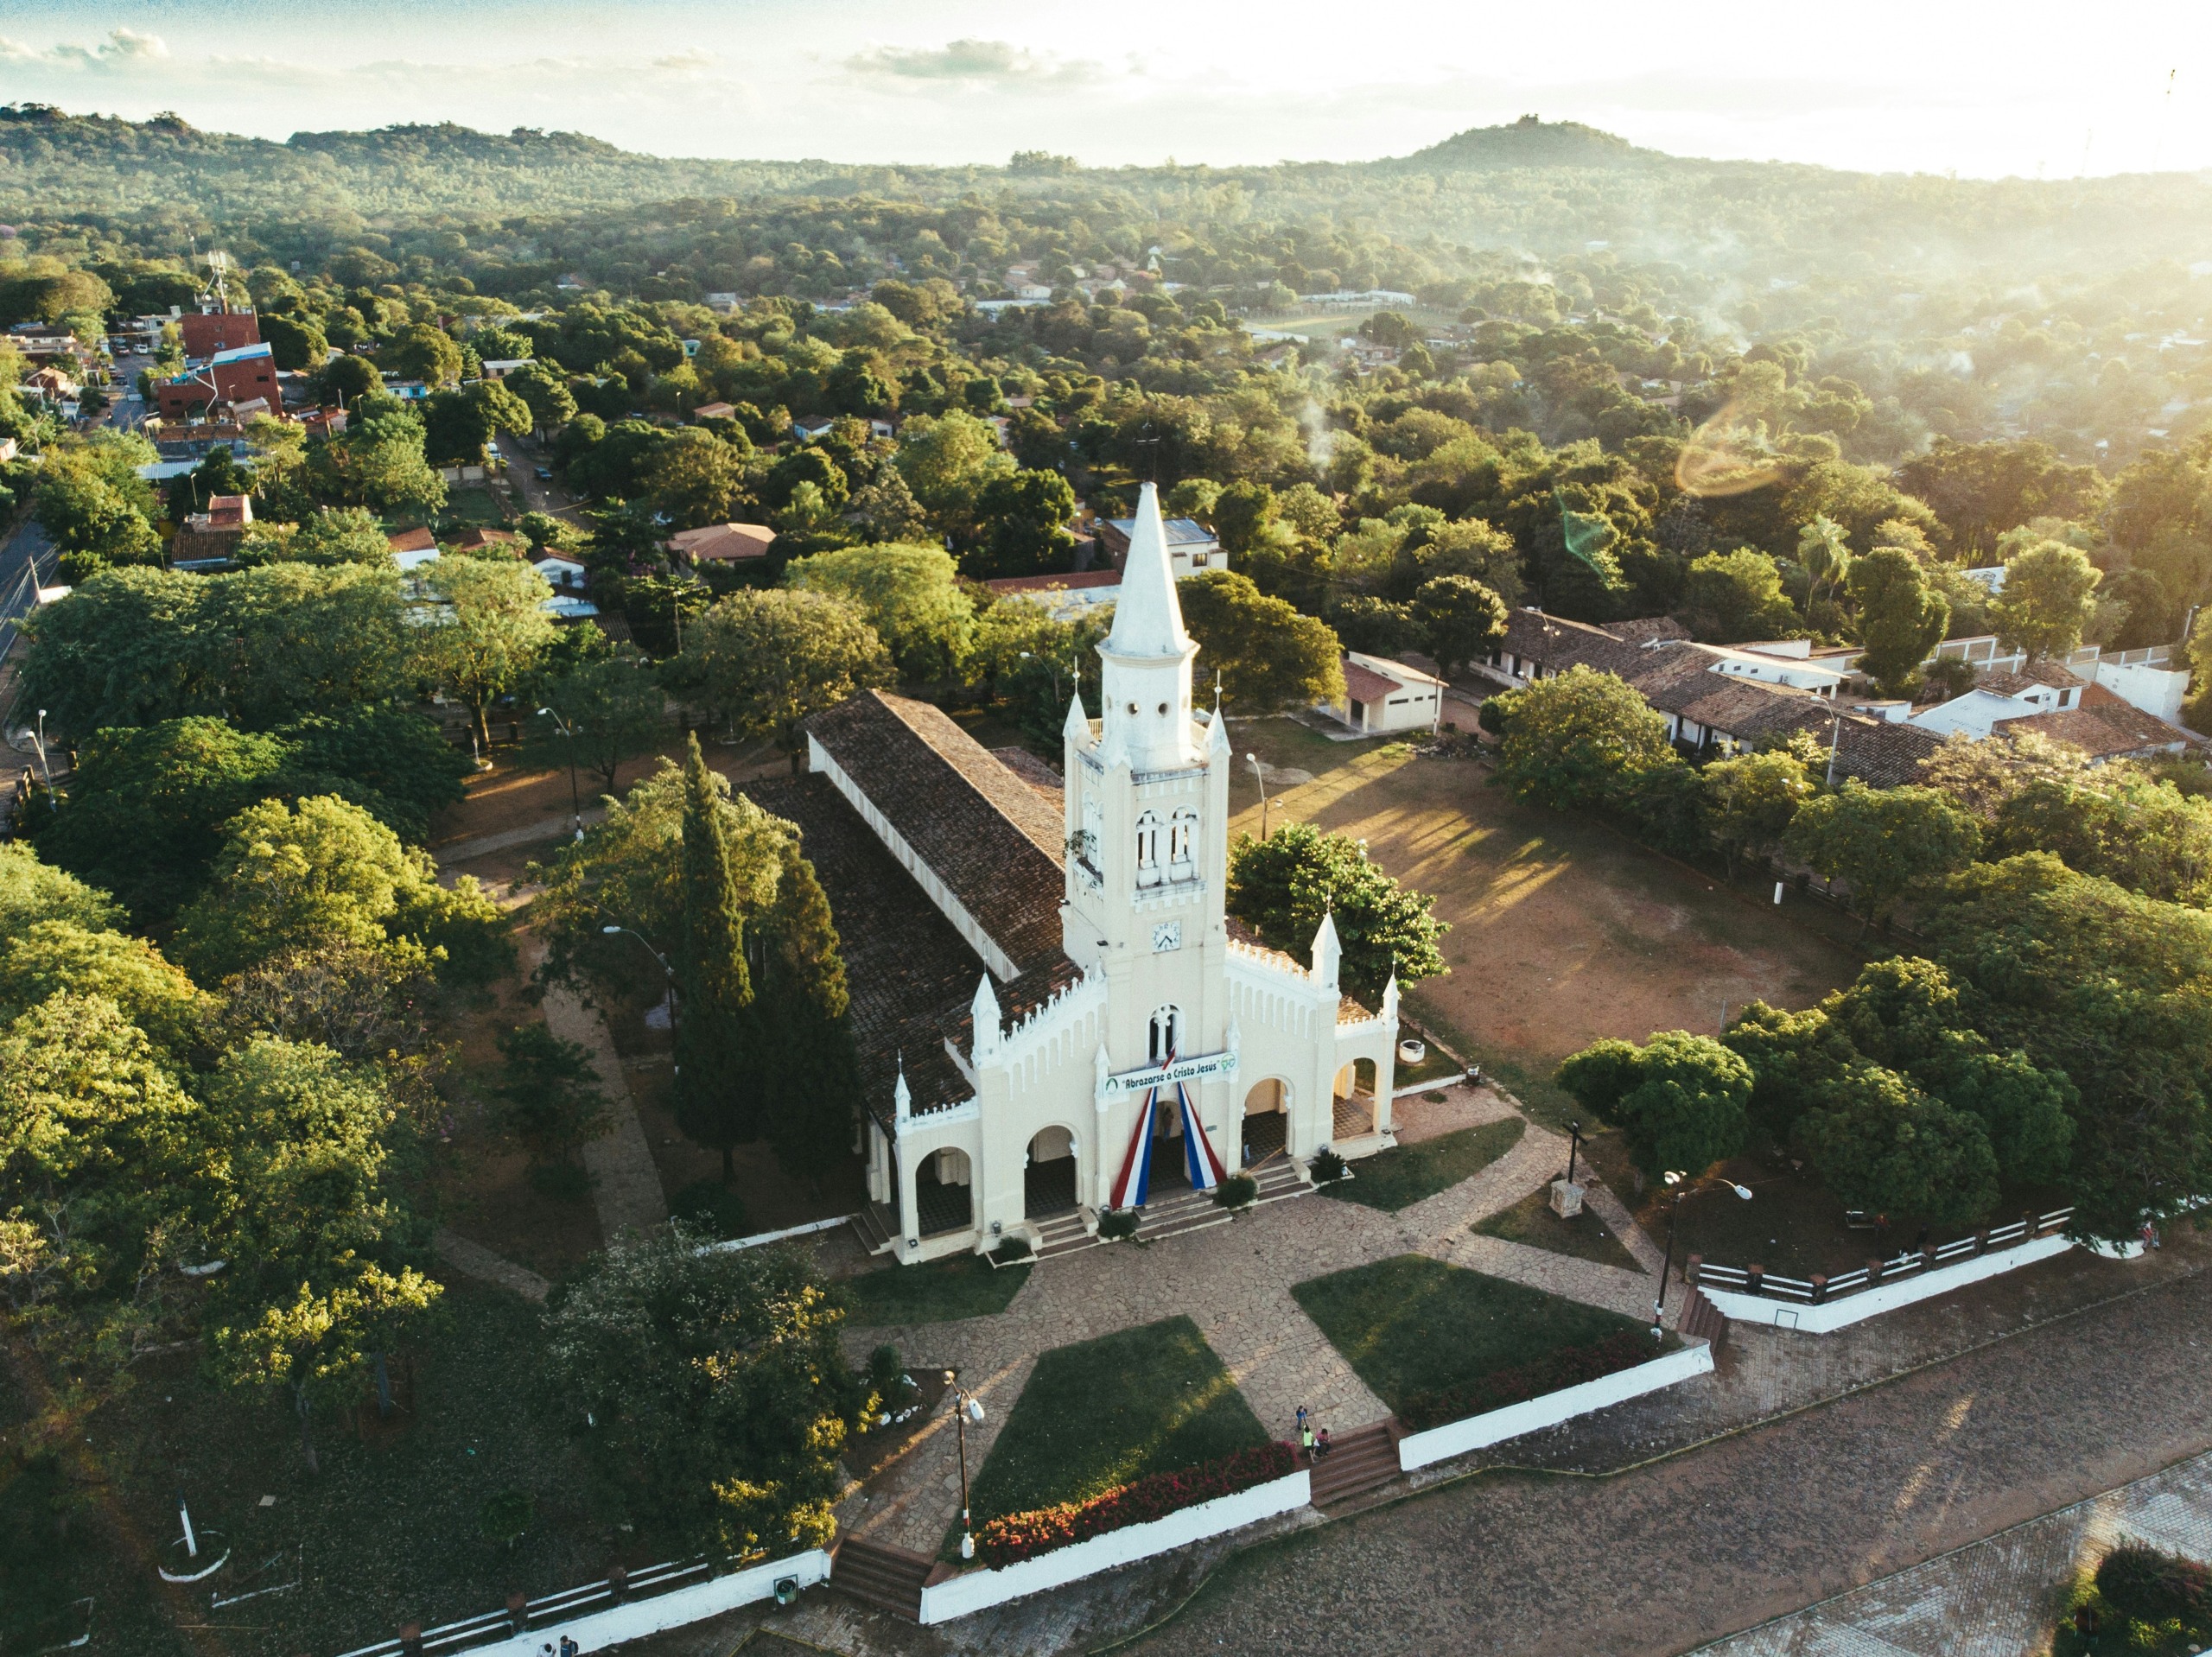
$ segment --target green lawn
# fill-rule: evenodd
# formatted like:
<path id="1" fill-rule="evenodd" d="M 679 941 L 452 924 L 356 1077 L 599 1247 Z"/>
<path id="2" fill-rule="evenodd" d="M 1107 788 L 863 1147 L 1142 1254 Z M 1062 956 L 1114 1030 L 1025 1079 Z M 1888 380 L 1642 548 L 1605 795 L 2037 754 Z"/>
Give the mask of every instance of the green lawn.
<path id="1" fill-rule="evenodd" d="M 1395 1410 L 1409 1395 L 1469 1385 L 1500 1370 L 1520 1368 L 1560 1349 L 1588 1345 L 1623 1330 L 1643 1328 L 1636 1319 L 1414 1254 L 1407 1254 L 1308 1280 L 1292 1289 L 1298 1302 L 1372 1390 Z"/>
<path id="2" fill-rule="evenodd" d="M 1191 1318 L 1180 1317 L 1048 1351 L 1040 1357 L 972 1486 L 970 1504 L 976 1521 L 1094 1496 L 1147 1475 L 1189 1467 L 1270 1441 L 1264 1429 Z"/>
<path id="3" fill-rule="evenodd" d="M 53 1642 L 54 1603 L 90 1595 L 98 1601 L 94 1652 L 183 1657 L 219 1648 L 231 1657 L 282 1657 L 345 1651 L 390 1635 L 409 1616 L 431 1626 L 497 1609 L 516 1585 L 535 1595 L 600 1578 L 616 1559 L 634 1566 L 666 1558 L 680 1544 L 655 1533 L 651 1512 L 626 1512 L 582 1452 L 580 1426 L 554 1398 L 540 1368 L 540 1311 L 513 1297 L 454 1279 L 410 1362 L 396 1365 L 403 1411 L 390 1428 L 322 1415 L 315 1425 L 321 1472 L 308 1476 L 298 1454 L 298 1425 L 287 1400 L 219 1389 L 190 1353 L 143 1361 L 129 1388 L 71 1422 L 72 1465 L 15 1459 L 30 1437 L 29 1401 L 10 1372 L 0 1394 L 0 1652 L 36 1651 Z M 178 1534 L 175 1498 L 183 1491 L 201 1537 L 220 1531 L 233 1551 L 225 1592 L 288 1579 L 301 1559 L 302 1585 L 211 1619 L 205 1597 L 167 1599 L 157 1594 L 142 1549 L 157 1552 Z M 528 1497 L 534 1517 L 512 1546 L 484 1535 L 484 1504 L 512 1492 Z M 224 1623 L 219 1647 L 176 1625 Z M 66 1544 L 54 1545 L 60 1514 L 69 1516 Z M 282 1555 L 282 1568 L 257 1578 L 252 1572 Z"/>
<path id="4" fill-rule="evenodd" d="M 841 1281 L 850 1322 L 859 1326 L 898 1326 L 956 1320 L 1002 1312 L 1027 1280 L 1033 1267 L 1027 1264 L 995 1268 L 981 1256 L 964 1254 L 918 1266 L 888 1266 Z"/>
<path id="5" fill-rule="evenodd" d="M 1321 1187 L 1324 1195 L 1388 1211 L 1395 1211 L 1446 1190 L 1476 1173 L 1513 1148 L 1527 1126 L 1518 1116 L 1460 1130 L 1410 1145 L 1402 1145 L 1353 1164 L 1353 1178 Z"/>
<path id="6" fill-rule="evenodd" d="M 1511 1206 L 1474 1225 L 1473 1232 L 1637 1273 L 1645 1270 L 1620 1240 L 1612 1235 L 1599 1215 L 1588 1206 L 1571 1220 L 1560 1217 L 1549 1208 L 1550 1186 L 1547 1184 Z"/>

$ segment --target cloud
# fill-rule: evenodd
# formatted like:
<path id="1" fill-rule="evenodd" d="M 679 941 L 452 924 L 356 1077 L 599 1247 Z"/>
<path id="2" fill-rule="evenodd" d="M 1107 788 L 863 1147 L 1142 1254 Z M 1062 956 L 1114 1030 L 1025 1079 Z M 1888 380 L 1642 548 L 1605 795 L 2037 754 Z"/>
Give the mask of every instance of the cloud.
<path id="1" fill-rule="evenodd" d="M 91 70 L 127 69 L 170 57 L 169 48 L 160 36 L 120 27 L 111 31 L 105 41 L 92 48 L 74 43 L 62 43 L 42 48 L 4 36 L 0 36 L 0 63 Z"/>
<path id="2" fill-rule="evenodd" d="M 939 48 L 879 46 L 844 60 L 844 67 L 854 73 L 868 77 L 924 81 L 989 82 L 1002 85 L 1039 85 L 1079 79 L 1097 73 L 1100 66 L 1033 52 L 1007 41 L 969 38 L 950 41 Z"/>

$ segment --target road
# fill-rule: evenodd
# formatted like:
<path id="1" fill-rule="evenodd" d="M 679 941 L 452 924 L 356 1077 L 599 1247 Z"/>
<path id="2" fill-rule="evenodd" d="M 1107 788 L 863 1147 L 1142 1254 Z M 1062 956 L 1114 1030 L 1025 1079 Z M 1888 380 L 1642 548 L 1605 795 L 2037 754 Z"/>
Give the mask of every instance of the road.
<path id="1" fill-rule="evenodd" d="M 54 584 L 58 556 L 49 536 L 34 518 L 26 518 L 16 533 L 0 546 L 0 658 L 4 658 L 15 642 L 17 622 L 35 604 L 36 587 Z"/>
<path id="2" fill-rule="evenodd" d="M 1178 1618 L 1128 1650 L 1147 1654 L 1459 1653 L 1674 1654 L 2156 1470 L 2212 1443 L 2202 1375 L 2212 1346 L 2212 1275 L 2198 1274 L 2101 1305 L 1902 1379 L 1604 1481 L 1532 1475 L 1489 1475 L 1249 1552 L 1226 1568 Z"/>
<path id="3" fill-rule="evenodd" d="M 507 465 L 507 476 L 518 491 L 524 510 L 567 516 L 573 523 L 575 504 L 572 498 L 553 483 L 539 479 L 535 474 L 537 469 L 549 464 L 549 455 L 518 437 L 502 432 L 494 438 L 494 446 Z"/>

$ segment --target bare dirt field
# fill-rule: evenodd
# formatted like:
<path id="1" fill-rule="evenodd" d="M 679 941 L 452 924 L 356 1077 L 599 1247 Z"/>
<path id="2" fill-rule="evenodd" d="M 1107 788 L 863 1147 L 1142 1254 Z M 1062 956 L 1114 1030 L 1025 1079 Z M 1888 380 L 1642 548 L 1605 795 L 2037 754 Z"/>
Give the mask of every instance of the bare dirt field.
<path id="1" fill-rule="evenodd" d="M 1831 936 L 1832 917 L 1774 909 L 1681 864 L 1648 851 L 1592 819 L 1520 807 L 1488 783 L 1489 770 L 1474 760 L 1416 759 L 1402 743 L 1337 742 L 1287 720 L 1264 720 L 1231 728 L 1239 757 L 1230 793 L 1235 831 L 1259 831 L 1259 792 L 1243 754 L 1313 778 L 1271 793 L 1271 823 L 1302 819 L 1367 841 L 1370 854 L 1402 880 L 1436 898 L 1435 913 L 1452 927 L 1442 946 L 1452 973 L 1424 983 L 1408 998 L 1408 1011 L 1467 1058 L 1492 1067 L 1541 1117 L 1565 1103 L 1548 1079 L 1557 1061 L 1602 1036 L 1642 1040 L 1658 1029 L 1718 1032 L 1725 1012 L 1753 999 L 1803 1006 L 1855 975 L 1863 956 Z"/>

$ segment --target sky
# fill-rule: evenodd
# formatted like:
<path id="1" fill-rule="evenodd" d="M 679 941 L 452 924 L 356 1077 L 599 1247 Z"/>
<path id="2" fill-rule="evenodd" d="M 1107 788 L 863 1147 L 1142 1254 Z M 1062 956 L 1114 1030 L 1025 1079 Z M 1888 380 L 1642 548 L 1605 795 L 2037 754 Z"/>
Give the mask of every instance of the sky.
<path id="1" fill-rule="evenodd" d="M 0 99 L 137 117 L 172 109 L 198 126 L 281 139 L 295 131 L 446 120 L 500 131 L 518 125 L 575 130 L 652 154 L 850 162 L 1003 162 L 1015 149 L 1046 149 L 1094 165 L 1363 159 L 1408 153 L 1464 130 L 1533 114 L 1581 121 L 1675 155 L 1799 162 L 1855 169 L 2044 177 L 2212 168 L 2212 5 L 2113 0 L 2093 7 L 2034 0 L 1872 0 L 1849 9 L 1716 0 L 1578 0 L 1570 6 L 1454 0 L 1401 0 L 1395 5 L 1043 0 L 602 0 L 597 4 L 470 0 L 0 0 Z"/>

